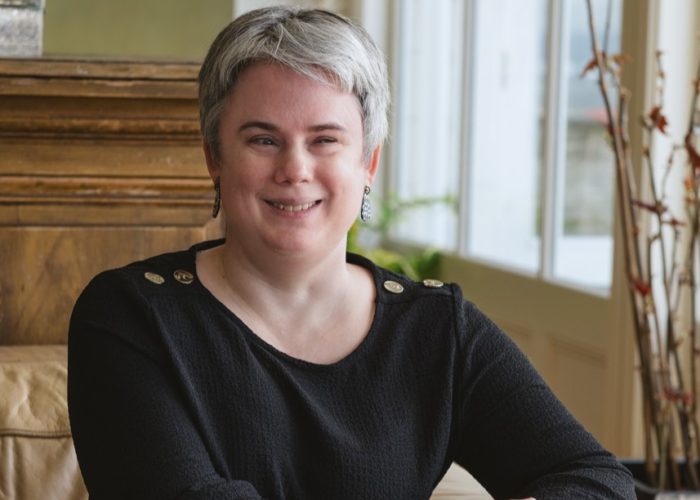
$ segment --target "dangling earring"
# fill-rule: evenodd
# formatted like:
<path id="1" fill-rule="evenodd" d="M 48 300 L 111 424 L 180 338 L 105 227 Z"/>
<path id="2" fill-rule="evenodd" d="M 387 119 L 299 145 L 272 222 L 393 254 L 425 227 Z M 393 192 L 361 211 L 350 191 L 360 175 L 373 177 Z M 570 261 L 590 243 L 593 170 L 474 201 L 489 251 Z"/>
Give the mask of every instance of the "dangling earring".
<path id="1" fill-rule="evenodd" d="M 212 213 L 212 218 L 216 218 L 219 213 L 221 206 L 220 178 L 218 177 L 214 179 L 215 198 Z"/>
<path id="2" fill-rule="evenodd" d="M 360 217 L 363 222 L 367 222 L 371 219 L 372 215 L 372 208 L 371 203 L 369 198 L 370 190 L 370 186 L 366 185 L 363 192 L 361 210 Z"/>

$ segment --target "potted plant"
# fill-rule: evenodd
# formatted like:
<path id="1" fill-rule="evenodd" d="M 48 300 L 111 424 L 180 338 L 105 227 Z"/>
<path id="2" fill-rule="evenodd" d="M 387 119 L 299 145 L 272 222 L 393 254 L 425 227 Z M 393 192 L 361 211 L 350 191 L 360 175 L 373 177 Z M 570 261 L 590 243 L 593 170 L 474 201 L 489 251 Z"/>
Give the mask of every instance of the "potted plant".
<path id="1" fill-rule="evenodd" d="M 403 218 L 408 211 L 443 203 L 456 209 L 456 201 L 452 196 L 416 198 L 408 200 L 402 200 L 392 193 L 387 196 L 379 205 L 378 213 L 372 220 L 364 223 L 355 222 L 348 234 L 348 251 L 366 256 L 378 265 L 406 276 L 416 281 L 436 277 L 439 269 L 440 253 L 436 248 L 428 248 L 421 250 L 410 249 L 402 252 L 384 247 L 391 228 Z"/>
<path id="2" fill-rule="evenodd" d="M 608 134 L 615 159 L 616 191 L 624 252 L 625 270 L 632 313 L 642 395 L 642 410 L 645 458 L 638 465 L 629 467 L 649 486 L 638 485 L 638 498 L 655 498 L 656 492 L 663 490 L 700 490 L 700 474 L 697 466 L 700 455 L 700 428 L 698 424 L 698 396 L 700 340 L 696 299 L 698 273 L 697 262 L 700 245 L 700 155 L 697 146 L 700 117 L 697 110 L 700 85 L 700 66 L 693 85 L 694 91 L 690 106 L 690 118 L 682 143 L 674 146 L 662 168 L 654 164 L 653 141 L 654 134 L 666 134 L 668 124 L 663 105 L 665 75 L 661 67 L 661 54 L 657 52 L 657 69 L 658 89 L 656 101 L 640 120 L 645 142 L 641 165 L 636 165 L 630 150 L 628 113 L 630 94 L 621 83 L 621 74 L 628 61 L 624 54 L 607 54 L 607 48 L 598 42 L 591 0 L 587 0 L 593 58 L 582 72 L 595 71 L 605 107 Z M 682 186 L 672 186 L 673 173 L 682 178 Z"/>

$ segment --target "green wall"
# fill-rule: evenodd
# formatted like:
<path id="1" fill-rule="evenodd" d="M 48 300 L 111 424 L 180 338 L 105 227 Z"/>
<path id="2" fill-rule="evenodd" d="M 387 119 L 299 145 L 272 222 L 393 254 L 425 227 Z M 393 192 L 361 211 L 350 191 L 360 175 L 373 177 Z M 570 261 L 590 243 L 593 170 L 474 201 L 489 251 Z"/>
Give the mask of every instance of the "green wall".
<path id="1" fill-rule="evenodd" d="M 232 18 L 232 0 L 46 0 L 44 27 L 43 54 L 49 56 L 102 56 L 117 58 L 201 60 L 216 35 Z"/>

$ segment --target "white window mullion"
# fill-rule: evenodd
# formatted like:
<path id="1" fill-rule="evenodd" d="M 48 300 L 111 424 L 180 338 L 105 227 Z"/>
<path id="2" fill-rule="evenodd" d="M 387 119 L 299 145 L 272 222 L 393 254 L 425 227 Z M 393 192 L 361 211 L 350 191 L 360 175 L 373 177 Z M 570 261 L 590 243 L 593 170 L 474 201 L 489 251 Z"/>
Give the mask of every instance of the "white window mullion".
<path id="1" fill-rule="evenodd" d="M 469 246 L 470 224 L 471 224 L 469 215 L 472 201 L 469 187 L 472 181 L 471 176 L 472 154 L 472 133 L 474 120 L 472 112 L 473 106 L 473 94 L 472 90 L 473 72 L 473 37 L 475 20 L 476 2 L 472 0 L 466 0 L 464 11 L 464 46 L 462 62 L 462 82 L 463 87 L 462 112 L 462 121 L 460 127 L 462 140 L 459 155 L 460 160 L 459 177 L 459 187 L 458 246 L 457 250 L 459 255 L 466 255 Z"/>
<path id="2" fill-rule="evenodd" d="M 399 108 L 406 93 L 405 88 L 408 82 L 409 70 L 402 60 L 405 56 L 402 52 L 406 50 L 406 41 L 410 35 L 409 31 L 412 27 L 411 17 L 412 3 L 393 0 L 393 11 L 397 20 L 393 36 L 395 51 L 393 67 L 394 78 L 392 82 L 393 106 L 393 148 L 391 176 L 387 181 L 387 191 L 383 194 L 388 195 L 393 190 L 402 192 L 403 188 L 399 184 L 402 180 L 402 176 L 398 174 L 401 168 L 407 168 L 406 156 L 408 136 L 405 130 L 407 126 L 406 119 L 401 119 Z"/>
<path id="3" fill-rule="evenodd" d="M 565 21 L 568 17 L 566 11 L 569 2 L 562 0 L 550 0 L 549 23 L 548 64 L 545 119 L 544 160 L 542 179 L 542 241 L 540 259 L 540 277 L 550 280 L 553 276 L 555 253 L 562 234 L 564 207 L 564 145 L 566 135 L 565 118 L 562 109 L 566 99 L 567 87 L 564 75 L 568 45 L 567 27 Z"/>

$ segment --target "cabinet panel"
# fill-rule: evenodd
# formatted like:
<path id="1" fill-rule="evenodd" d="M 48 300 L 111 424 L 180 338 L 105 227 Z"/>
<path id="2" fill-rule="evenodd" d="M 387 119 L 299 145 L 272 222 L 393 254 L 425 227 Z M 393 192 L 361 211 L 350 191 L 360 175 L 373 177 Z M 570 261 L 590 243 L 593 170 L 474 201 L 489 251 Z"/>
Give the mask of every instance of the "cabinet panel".
<path id="1" fill-rule="evenodd" d="M 201 148 L 196 90 L 197 64 L 55 60 L 45 59 L 0 59 L 0 198 L 0 344 L 65 343 L 69 316 L 79 292 L 98 271 L 167 251 L 186 247 L 197 241 L 220 235 L 218 222 L 209 218 L 214 195 Z"/>

